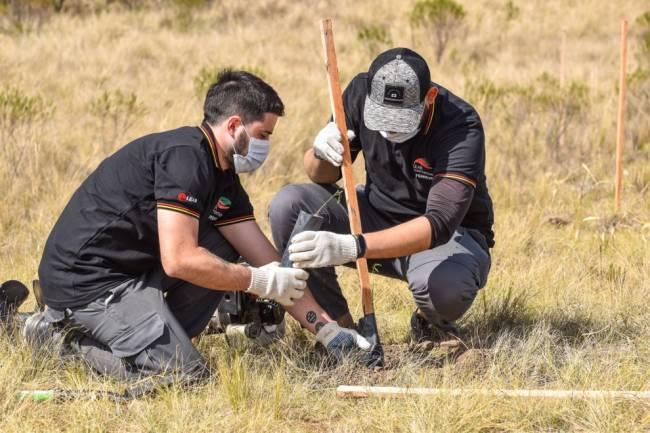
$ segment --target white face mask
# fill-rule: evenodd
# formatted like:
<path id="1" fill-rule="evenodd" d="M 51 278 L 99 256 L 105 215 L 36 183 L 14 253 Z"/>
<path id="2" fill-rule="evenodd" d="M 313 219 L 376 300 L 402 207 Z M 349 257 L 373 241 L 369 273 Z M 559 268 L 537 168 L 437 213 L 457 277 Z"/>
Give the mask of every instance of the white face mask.
<path id="1" fill-rule="evenodd" d="M 236 148 L 234 148 L 233 161 L 235 172 L 240 173 L 252 172 L 259 168 L 264 162 L 268 156 L 270 143 L 269 140 L 264 140 L 252 137 L 248 133 L 244 127 L 244 132 L 249 138 L 248 151 L 245 156 L 238 154 Z"/>
<path id="2" fill-rule="evenodd" d="M 397 132 L 393 132 L 379 131 L 382 137 L 383 137 L 389 141 L 395 143 L 403 143 L 407 141 L 417 135 L 420 130 L 419 127 L 411 132 L 403 133 Z"/>

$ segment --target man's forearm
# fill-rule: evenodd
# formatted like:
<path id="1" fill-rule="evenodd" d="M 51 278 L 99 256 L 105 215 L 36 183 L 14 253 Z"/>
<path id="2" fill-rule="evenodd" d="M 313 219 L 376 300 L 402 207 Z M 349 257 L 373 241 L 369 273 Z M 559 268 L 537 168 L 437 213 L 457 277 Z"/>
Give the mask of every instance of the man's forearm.
<path id="1" fill-rule="evenodd" d="M 412 220 L 378 232 L 366 233 L 363 236 L 366 243 L 366 252 L 364 257 L 371 259 L 400 257 L 410 255 L 428 249 L 431 242 L 431 225 L 426 217 L 418 217 Z"/>
<path id="2" fill-rule="evenodd" d="M 263 233 L 255 221 L 249 221 L 223 227 L 219 229 L 222 234 L 229 242 L 247 261 L 255 266 L 261 266 L 273 261 L 280 261 L 280 255 Z M 315 334 L 320 326 L 333 320 L 315 300 L 307 287 L 302 298 L 295 300 L 294 306 L 286 307 L 288 313 L 309 331 Z"/>
<path id="3" fill-rule="evenodd" d="M 182 279 L 198 286 L 214 290 L 243 291 L 249 287 L 251 280 L 251 271 L 247 267 L 227 262 L 221 259 L 206 249 L 201 247 L 197 247 L 184 253 L 175 268 L 171 269 L 165 269 L 168 274 L 171 272 L 171 277 Z"/>
<path id="4" fill-rule="evenodd" d="M 446 178 L 436 178 L 430 190 L 427 202 L 427 209 L 425 215 L 383 231 L 363 235 L 367 246 L 366 258 L 384 258 L 399 257 L 412 254 L 447 243 L 464 217 L 471 203 L 474 193 L 473 187 L 454 179 Z"/>
<path id="5" fill-rule="evenodd" d="M 341 176 L 341 172 L 339 167 L 337 167 L 326 161 L 315 158 L 313 149 L 309 149 L 304 156 L 304 167 L 307 174 L 312 182 L 324 184 L 331 184 L 336 183 Z"/>

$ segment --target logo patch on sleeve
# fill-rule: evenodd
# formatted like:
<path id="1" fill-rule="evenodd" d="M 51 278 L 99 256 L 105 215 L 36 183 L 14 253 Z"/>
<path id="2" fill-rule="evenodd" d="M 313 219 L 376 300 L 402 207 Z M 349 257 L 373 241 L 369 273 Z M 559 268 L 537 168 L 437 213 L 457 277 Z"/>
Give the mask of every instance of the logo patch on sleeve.
<path id="1" fill-rule="evenodd" d="M 433 180 L 433 167 L 426 158 L 417 158 L 413 163 L 413 169 L 416 178 L 426 180 Z"/>
<path id="2" fill-rule="evenodd" d="M 189 193 L 185 192 L 181 192 L 176 196 L 179 201 L 191 203 L 197 203 L 198 199 Z"/>
<path id="3" fill-rule="evenodd" d="M 217 207 L 222 210 L 224 211 L 230 209 L 232 203 L 227 197 L 223 196 L 221 196 L 218 201 L 217 203 Z"/>
<path id="4" fill-rule="evenodd" d="M 231 200 L 224 196 L 221 196 L 218 200 L 211 212 L 208 218 L 211 221 L 216 221 L 223 216 L 224 213 L 230 209 L 232 204 Z"/>

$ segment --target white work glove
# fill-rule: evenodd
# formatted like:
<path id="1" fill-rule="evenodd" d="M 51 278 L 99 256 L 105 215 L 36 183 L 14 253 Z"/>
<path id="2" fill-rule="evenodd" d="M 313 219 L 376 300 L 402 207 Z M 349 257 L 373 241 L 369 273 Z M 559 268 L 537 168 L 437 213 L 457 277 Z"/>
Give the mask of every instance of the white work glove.
<path id="1" fill-rule="evenodd" d="M 316 340 L 324 346 L 329 354 L 340 360 L 345 356 L 356 350 L 367 351 L 371 350 L 371 344 L 367 339 L 360 335 L 357 331 L 339 326 L 336 322 L 330 322 L 323 326 L 316 334 Z"/>
<path id="2" fill-rule="evenodd" d="M 314 155 L 319 159 L 324 160 L 337 167 L 341 165 L 343 158 L 343 146 L 341 142 L 342 138 L 337 125 L 333 122 L 329 122 L 317 135 L 313 144 Z M 347 133 L 349 141 L 352 141 L 356 136 L 353 130 L 348 130 Z"/>
<path id="3" fill-rule="evenodd" d="M 295 268 L 319 268 L 344 264 L 355 261 L 358 256 L 357 243 L 353 235 L 345 235 L 324 231 L 305 231 L 296 235 L 292 238 L 289 246 L 290 260 Z"/>
<path id="4" fill-rule="evenodd" d="M 279 262 L 273 262 L 259 268 L 251 267 L 251 282 L 246 292 L 256 295 L 262 298 L 272 299 L 284 306 L 290 306 L 295 305 L 293 301 L 299 299 L 304 295 L 304 291 L 309 274 L 305 270 L 279 267 Z"/>

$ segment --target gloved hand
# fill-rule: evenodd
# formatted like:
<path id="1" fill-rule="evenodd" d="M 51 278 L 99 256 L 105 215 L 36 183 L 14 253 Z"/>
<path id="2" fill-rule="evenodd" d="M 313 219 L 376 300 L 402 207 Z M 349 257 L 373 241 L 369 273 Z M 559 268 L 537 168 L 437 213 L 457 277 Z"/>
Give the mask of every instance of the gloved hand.
<path id="1" fill-rule="evenodd" d="M 367 351 L 371 350 L 371 344 L 363 337 L 357 331 L 339 326 L 336 322 L 330 322 L 323 326 L 316 334 L 316 340 L 324 346 L 329 354 L 340 360 L 347 355 L 356 350 Z"/>
<path id="2" fill-rule="evenodd" d="M 353 235 L 345 235 L 324 231 L 305 231 L 296 235 L 292 238 L 289 246 L 290 260 L 295 268 L 318 268 L 339 265 L 354 261 L 358 256 L 357 243 Z"/>
<path id="3" fill-rule="evenodd" d="M 274 300 L 284 306 L 292 306 L 295 300 L 299 299 L 304 295 L 304 291 L 309 274 L 305 270 L 279 267 L 279 262 L 273 262 L 259 268 L 250 268 L 252 275 L 250 285 L 245 292 L 254 294 L 260 297 Z"/>
<path id="4" fill-rule="evenodd" d="M 329 122 L 317 135 L 313 144 L 314 155 L 319 159 L 327 161 L 336 167 L 341 165 L 343 158 L 343 146 L 341 142 L 342 138 L 337 125 L 333 122 Z M 356 136 L 353 130 L 348 130 L 347 133 L 349 141 L 352 141 Z"/>

